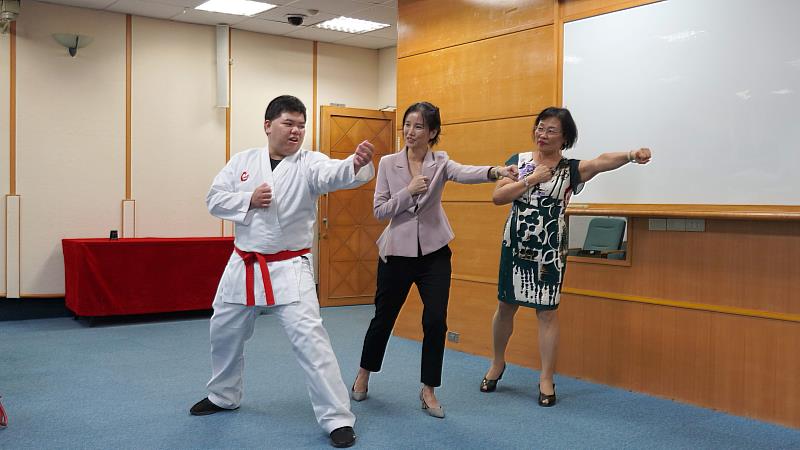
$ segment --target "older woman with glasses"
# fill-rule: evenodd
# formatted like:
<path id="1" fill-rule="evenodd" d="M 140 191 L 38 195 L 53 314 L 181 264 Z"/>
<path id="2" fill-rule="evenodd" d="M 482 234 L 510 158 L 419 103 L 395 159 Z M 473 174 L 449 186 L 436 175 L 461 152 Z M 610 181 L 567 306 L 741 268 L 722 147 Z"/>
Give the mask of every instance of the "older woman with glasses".
<path id="1" fill-rule="evenodd" d="M 482 392 L 494 392 L 505 369 L 505 352 L 513 330 L 513 320 L 519 306 L 535 308 L 538 322 L 538 342 L 541 359 L 538 404 L 547 408 L 556 404 L 554 376 L 559 330 L 557 311 L 565 267 L 568 241 L 565 211 L 571 195 L 579 192 L 585 183 L 600 173 L 617 169 L 629 163 L 645 164 L 651 159 L 651 151 L 646 148 L 624 152 L 603 153 L 595 159 L 581 160 L 564 158 L 563 152 L 573 146 L 577 139 L 577 128 L 569 111 L 563 108 L 548 107 L 537 116 L 533 129 L 533 140 L 536 145 L 536 150 L 513 155 L 506 163 L 519 167 L 518 181 L 503 178 L 497 182 L 492 201 L 498 205 L 513 204 L 503 232 L 498 288 L 498 307 L 493 319 L 493 361 L 480 386 Z"/>

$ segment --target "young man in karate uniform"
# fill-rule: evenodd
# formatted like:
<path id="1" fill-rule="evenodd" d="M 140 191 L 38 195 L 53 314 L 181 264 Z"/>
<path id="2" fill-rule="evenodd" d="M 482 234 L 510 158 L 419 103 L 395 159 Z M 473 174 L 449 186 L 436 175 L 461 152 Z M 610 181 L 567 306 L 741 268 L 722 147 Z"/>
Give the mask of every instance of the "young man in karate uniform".
<path id="1" fill-rule="evenodd" d="M 375 172 L 371 163 L 374 147 L 367 141 L 362 142 L 346 160 L 334 160 L 321 153 L 300 149 L 305 134 L 306 108 L 300 100 L 292 96 L 281 96 L 272 100 L 266 109 L 264 126 L 269 147 L 252 149 L 236 154 L 215 178 L 206 199 L 211 215 L 235 222 L 235 248 L 222 276 L 213 304 L 214 313 L 210 321 L 212 376 L 207 386 L 209 395 L 189 409 L 192 415 L 205 415 L 238 408 L 242 397 L 243 352 L 245 343 L 253 334 L 255 320 L 261 308 L 268 307 L 282 325 L 290 340 L 297 359 L 304 371 L 309 394 L 318 423 L 330 434 L 331 444 L 337 447 L 350 447 L 356 440 L 352 426 L 356 420 L 350 409 L 349 394 L 321 319 L 312 268 L 310 249 L 313 241 L 318 196 L 332 191 L 360 186 L 373 178 Z"/>

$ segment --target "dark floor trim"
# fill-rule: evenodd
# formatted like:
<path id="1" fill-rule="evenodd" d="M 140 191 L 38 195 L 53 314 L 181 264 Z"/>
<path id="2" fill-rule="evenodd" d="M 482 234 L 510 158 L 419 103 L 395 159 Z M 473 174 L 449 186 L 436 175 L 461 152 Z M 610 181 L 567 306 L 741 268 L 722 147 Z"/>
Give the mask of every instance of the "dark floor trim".
<path id="1" fill-rule="evenodd" d="M 27 320 L 60 317 L 68 317 L 73 314 L 66 308 L 64 298 L 0 298 L 0 321 Z"/>

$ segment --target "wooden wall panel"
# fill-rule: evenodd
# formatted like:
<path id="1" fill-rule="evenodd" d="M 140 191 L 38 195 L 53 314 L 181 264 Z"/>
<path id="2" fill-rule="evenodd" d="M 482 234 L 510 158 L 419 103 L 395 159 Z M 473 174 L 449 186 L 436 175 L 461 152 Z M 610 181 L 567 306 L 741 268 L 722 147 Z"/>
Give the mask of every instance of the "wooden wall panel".
<path id="1" fill-rule="evenodd" d="M 421 342 L 423 335 L 421 326 L 422 306 L 419 294 L 416 286 L 412 286 L 412 288 L 393 329 L 393 334 L 402 337 L 416 340 Z M 451 299 L 453 296 L 451 291 Z"/>
<path id="2" fill-rule="evenodd" d="M 487 356 L 491 354 L 491 339 L 492 319 L 497 306 L 497 289 L 495 284 L 484 283 L 453 279 L 448 312 L 448 329 L 460 333 L 459 343 L 447 342 L 447 348 Z M 519 311 L 515 323 L 515 332 L 509 345 L 508 358 L 509 362 L 530 367 L 538 363 L 538 350 L 536 346 L 536 334 L 535 315 L 533 311 L 527 309 Z M 416 288 L 413 287 L 394 329 L 394 334 L 406 338 L 418 340 L 422 339 L 421 323 L 422 305 Z M 476 373 L 476 387 L 484 373 Z M 445 383 L 447 378 L 447 367 L 445 366 L 443 377 Z"/>
<path id="3" fill-rule="evenodd" d="M 647 353 L 641 358 L 654 368 L 648 375 L 638 383 L 642 389 L 670 397 L 686 399 L 699 398 L 711 390 L 714 383 L 712 374 L 713 359 L 709 357 L 712 346 L 712 321 L 714 313 L 641 305 L 647 314 L 642 321 L 647 328 L 644 336 L 646 340 L 644 349 L 655 357 L 648 358 Z M 650 386 L 648 380 L 656 380 Z"/>
<path id="4" fill-rule="evenodd" d="M 705 219 L 782 222 L 791 221 L 795 222 L 800 221 L 800 206 L 796 205 L 721 205 L 699 204 L 660 204 L 584 203 L 572 202 L 567 214 L 578 215 L 676 218 L 694 218 Z"/>
<path id="5" fill-rule="evenodd" d="M 515 118 L 447 125 L 443 127 L 440 143 L 435 149 L 447 151 L 450 158 L 462 164 L 481 165 L 503 165 L 512 154 L 529 149 L 533 146 L 531 132 L 535 115 Z M 490 201 L 494 187 L 494 183 L 478 185 L 465 185 L 454 183 L 448 183 L 443 197 L 444 201 Z"/>
<path id="6" fill-rule="evenodd" d="M 795 348 L 800 339 L 800 322 L 744 316 L 709 310 L 688 309 L 564 293 L 559 313 L 561 328 L 558 373 L 800 428 L 800 355 Z M 525 20 L 490 14 L 488 8 L 465 0 L 462 8 L 453 7 L 454 2 L 402 1 L 399 10 L 398 110 L 402 112 L 412 101 L 427 100 L 441 107 L 444 126 L 440 147 L 458 162 L 470 164 L 501 164 L 509 154 L 530 147 L 530 125 L 536 112 L 555 101 L 555 88 L 561 82 L 556 68 L 560 23 L 525 30 Z M 647 217 L 676 217 L 669 212 L 633 214 L 631 266 L 617 266 L 569 262 L 564 288 L 692 303 L 724 309 L 734 307 L 785 314 L 800 314 L 800 265 L 794 255 L 800 254 L 800 232 L 792 221 L 759 221 L 759 211 L 754 206 L 751 216 L 724 216 L 706 220 L 706 232 L 648 232 Z M 445 208 L 457 238 L 450 244 L 454 253 L 448 329 L 460 332 L 460 343 L 447 342 L 447 348 L 487 356 L 491 353 L 491 323 L 497 300 L 496 276 L 502 227 L 508 209 L 490 204 L 492 185 L 466 186 L 450 184 L 445 191 Z M 509 363 L 539 368 L 535 311 L 523 307 L 518 314 L 507 354 Z M 645 0 L 561 0 L 556 16 L 568 21 L 649 3 Z M 421 340 L 421 302 L 413 289 L 394 330 L 396 335 Z M 530 0 L 518 3 L 533 25 L 540 1 Z M 704 209 L 691 217 L 707 217 Z M 476 384 L 484 373 L 475 373 Z"/>
<path id="7" fill-rule="evenodd" d="M 794 426 L 800 426 L 800 389 L 796 382 L 796 374 L 800 372 L 800 355 L 793 349 L 800 340 L 800 327 L 795 323 L 608 300 L 564 294 L 559 312 L 561 335 L 559 347 L 558 373 L 730 412 Z M 447 342 L 447 348 L 488 357 L 491 353 L 491 322 L 497 303 L 495 284 L 453 279 L 448 316 L 449 330 L 460 333 L 460 343 Z M 539 361 L 536 318 L 533 309 L 522 308 L 516 316 L 514 332 L 507 353 L 509 363 L 539 369 Z M 395 328 L 395 335 L 421 341 L 421 301 L 413 288 Z M 443 377 L 446 383 L 447 366 Z"/>
<path id="8" fill-rule="evenodd" d="M 534 115 L 554 102 L 555 92 L 555 68 L 554 31 L 552 25 L 400 59 L 398 63 L 398 111 L 404 111 L 411 104 L 417 101 L 429 101 L 440 108 L 442 119 L 444 124 Z"/>
<path id="9" fill-rule="evenodd" d="M 795 301 L 800 284 L 800 265 L 796 257 L 800 252 L 800 230 L 795 223 L 787 222 L 727 221 L 706 220 L 706 232 L 667 232 L 647 231 L 647 218 L 635 218 L 630 221 L 637 237 L 632 256 L 632 266 L 626 267 L 577 263 L 571 264 L 566 272 L 565 286 L 575 288 L 656 298 L 796 314 L 800 313 L 800 302 Z"/>
<path id="10" fill-rule="evenodd" d="M 800 327 L 788 322 L 672 308 L 582 297 L 567 294 L 563 296 L 559 315 L 561 322 L 561 336 L 558 372 L 630 389 L 641 390 L 660 396 L 723 410 L 735 414 L 756 417 L 795 426 L 800 425 L 800 397 L 796 383 L 788 380 L 798 373 L 800 358 L 796 352 L 788 351 L 787 343 L 800 340 Z M 531 367 L 538 367 L 538 361 L 534 361 Z M 757 390 L 758 395 L 747 395 Z"/>
<path id="11" fill-rule="evenodd" d="M 560 0 L 559 15 L 565 21 L 577 20 L 581 18 L 594 16 L 650 3 L 655 3 L 662 0 Z"/>
<path id="12" fill-rule="evenodd" d="M 458 278 L 465 278 L 493 283 L 497 282 L 499 260 L 503 226 L 509 211 L 509 206 L 497 206 L 490 202 L 445 202 L 444 207 L 456 237 L 450 244 L 453 254 L 453 277 Z"/>
<path id="13" fill-rule="evenodd" d="M 501 2 L 477 2 L 465 0 L 414 0 L 398 2 L 398 58 L 505 34 L 553 23 L 553 12 L 554 4 L 552 0 L 508 0 Z"/>
<path id="14" fill-rule="evenodd" d="M 774 388 L 777 393 L 778 400 L 774 404 L 774 416 L 777 420 L 800 429 L 800 383 L 797 383 L 797 377 L 800 372 L 800 358 L 797 351 L 798 333 L 798 327 L 797 323 L 777 322 L 774 325 L 774 332 L 777 337 L 773 343 L 775 353 L 779 356 L 781 365 L 775 372 Z"/>

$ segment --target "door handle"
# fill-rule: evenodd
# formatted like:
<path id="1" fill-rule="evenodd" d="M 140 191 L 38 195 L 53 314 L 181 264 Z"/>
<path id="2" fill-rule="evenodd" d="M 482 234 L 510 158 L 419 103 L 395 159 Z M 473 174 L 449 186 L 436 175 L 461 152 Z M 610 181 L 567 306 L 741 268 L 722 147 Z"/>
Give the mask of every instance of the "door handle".
<path id="1" fill-rule="evenodd" d="M 321 220 L 324 226 L 324 230 L 320 234 L 320 239 L 327 239 L 327 233 L 329 226 L 328 212 L 329 194 L 327 193 L 323 195 L 323 203 L 324 207 Z"/>

